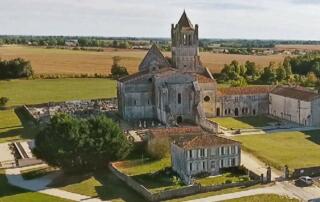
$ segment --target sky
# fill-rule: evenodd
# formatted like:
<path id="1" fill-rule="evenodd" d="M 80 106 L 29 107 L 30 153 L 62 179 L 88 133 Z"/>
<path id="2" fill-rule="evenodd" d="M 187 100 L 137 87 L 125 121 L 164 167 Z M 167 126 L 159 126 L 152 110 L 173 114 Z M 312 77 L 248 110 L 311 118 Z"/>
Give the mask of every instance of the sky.
<path id="1" fill-rule="evenodd" d="M 301 40 L 320 40 L 320 0 L 0 0 L 0 35 L 8 34 L 13 35 L 52 35 L 125 37 L 129 36 L 136 37 L 170 37 L 171 23 L 177 23 L 184 9 L 193 24 L 199 24 L 199 32 L 200 38 L 268 39 Z"/>

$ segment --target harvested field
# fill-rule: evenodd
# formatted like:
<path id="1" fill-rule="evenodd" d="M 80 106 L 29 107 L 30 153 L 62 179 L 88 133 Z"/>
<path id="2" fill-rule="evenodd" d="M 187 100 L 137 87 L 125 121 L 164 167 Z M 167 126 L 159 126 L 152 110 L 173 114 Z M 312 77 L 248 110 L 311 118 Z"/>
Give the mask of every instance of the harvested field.
<path id="1" fill-rule="evenodd" d="M 138 66 L 145 55 L 146 51 L 139 50 L 107 49 L 103 52 L 80 51 L 56 49 L 49 49 L 33 47 L 19 46 L 4 46 L 0 48 L 0 58 L 5 59 L 10 59 L 18 57 L 21 57 L 31 61 L 33 67 L 36 74 L 80 74 L 84 73 L 91 74 L 97 73 L 102 74 L 109 74 L 111 68 L 113 56 L 119 56 L 123 59 L 119 62 L 128 68 L 129 73 L 133 73 L 137 71 Z M 252 55 L 214 54 L 216 53 L 202 52 L 201 55 L 201 59 L 204 65 L 214 72 L 219 72 L 223 67 L 223 65 L 229 63 L 233 60 L 237 60 L 241 63 L 243 63 L 247 60 L 253 61 L 262 67 L 266 65 L 271 61 L 277 62 L 282 62 L 284 57 L 283 55 L 258 56 Z M 172 54 L 166 51 L 165 55 L 169 56 Z"/>
<path id="2" fill-rule="evenodd" d="M 275 48 L 277 50 L 300 50 L 311 51 L 320 50 L 320 45 L 298 45 L 300 44 L 294 45 L 285 45 L 279 44 L 281 45 L 276 45 Z"/>

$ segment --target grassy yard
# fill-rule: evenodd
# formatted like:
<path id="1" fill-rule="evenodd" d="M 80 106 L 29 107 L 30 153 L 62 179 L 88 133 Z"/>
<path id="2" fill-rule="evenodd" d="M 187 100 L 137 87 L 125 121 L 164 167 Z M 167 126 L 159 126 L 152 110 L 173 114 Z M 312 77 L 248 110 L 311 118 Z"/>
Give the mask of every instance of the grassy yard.
<path id="1" fill-rule="evenodd" d="M 215 185 L 227 183 L 235 183 L 239 182 L 248 181 L 250 180 L 249 177 L 245 176 L 245 173 L 226 172 L 223 173 L 223 174 L 216 176 L 211 176 L 202 178 L 198 178 L 196 181 L 196 183 L 198 183 L 204 186 Z"/>
<path id="2" fill-rule="evenodd" d="M 21 173 L 22 177 L 26 180 L 29 180 L 41 177 L 51 173 L 55 171 L 57 171 L 57 169 L 56 169 L 48 166 L 44 166 L 44 167 L 28 169 L 27 170 L 23 170 Z"/>
<path id="3" fill-rule="evenodd" d="M 225 117 L 213 118 L 209 119 L 219 124 L 224 127 L 228 128 L 229 129 L 246 129 L 251 128 L 268 126 L 269 123 L 272 123 L 277 122 L 277 121 L 271 118 L 264 116 L 254 116 L 250 117 Z"/>
<path id="4" fill-rule="evenodd" d="M 16 187 L 9 185 L 7 181 L 6 177 L 4 173 L 4 170 L 0 170 L 0 201 L 3 202 L 45 202 L 70 202 L 72 201 L 68 200 L 43 194 L 29 191 Z"/>
<path id="5" fill-rule="evenodd" d="M 234 139 L 241 142 L 243 149 L 247 150 L 266 163 L 278 169 L 282 169 L 284 165 L 288 165 L 290 169 L 307 167 L 318 166 L 320 165 L 320 133 L 319 129 L 314 131 L 302 132 L 296 131 L 275 133 L 259 135 L 241 136 L 235 137 Z"/>
<path id="6" fill-rule="evenodd" d="M 33 104 L 54 101 L 60 101 L 82 99 L 88 99 L 112 97 L 116 95 L 116 81 L 105 79 L 61 79 L 43 80 L 40 79 L 36 80 L 18 80 L 0 81 L 0 97 L 5 96 L 10 99 L 8 106 L 27 104 Z M 36 132 L 32 128 L 28 127 L 28 121 L 22 117 L 18 118 L 12 109 L 8 110 L 0 111 L 0 143 L 3 142 L 32 138 Z"/>
<path id="7" fill-rule="evenodd" d="M 145 200 L 138 194 L 131 189 L 114 175 L 108 171 L 102 171 L 92 174 L 73 176 L 65 175 L 60 178 L 56 179 L 54 183 L 50 186 L 65 190 L 71 192 L 85 195 L 94 197 L 98 197 L 103 200 L 110 201 L 126 201 L 131 202 L 139 201 L 144 202 Z"/>
<path id="8" fill-rule="evenodd" d="M 0 81 L 0 97 L 7 97 L 10 99 L 8 103 L 9 106 L 16 105 L 41 103 L 55 101 L 62 101 L 80 99 L 86 99 L 103 98 L 112 97 L 116 96 L 116 83 L 114 80 L 104 79 L 84 78 L 79 79 L 47 79 L 25 80 L 18 80 Z"/>
<path id="9" fill-rule="evenodd" d="M 169 171 L 166 174 L 165 168 L 171 167 L 170 157 L 159 160 L 148 160 L 142 161 L 138 160 L 126 161 L 119 164 L 117 166 L 118 169 L 130 176 L 138 182 L 143 185 L 151 191 L 154 192 L 158 192 L 164 190 L 168 190 L 177 188 L 183 186 L 183 184 L 179 178 Z"/>
<path id="10" fill-rule="evenodd" d="M 283 196 L 281 196 L 273 194 L 264 194 L 262 195 L 257 195 L 253 196 L 243 197 L 237 199 L 227 200 L 224 202 L 297 202 L 300 200 L 290 198 Z"/>

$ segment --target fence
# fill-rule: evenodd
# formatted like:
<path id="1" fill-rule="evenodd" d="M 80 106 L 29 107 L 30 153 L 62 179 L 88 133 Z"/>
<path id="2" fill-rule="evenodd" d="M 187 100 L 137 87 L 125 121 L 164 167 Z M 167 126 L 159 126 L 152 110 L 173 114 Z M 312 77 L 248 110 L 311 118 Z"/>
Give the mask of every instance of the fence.
<path id="1" fill-rule="evenodd" d="M 115 167 L 113 163 L 109 163 L 109 168 L 119 179 L 123 181 L 130 187 L 134 190 L 139 193 L 146 199 L 149 201 L 161 201 L 170 199 L 175 198 L 182 197 L 199 193 L 222 190 L 223 189 L 244 186 L 252 186 L 260 183 L 261 181 L 258 175 L 255 174 L 251 172 L 247 174 L 252 175 L 257 179 L 250 181 L 234 183 L 206 186 L 202 186 L 198 184 L 190 185 L 192 186 L 183 187 L 178 189 L 161 191 L 162 192 L 157 193 L 153 193 L 151 192 L 146 188 L 142 185 L 137 182 L 130 177 L 120 171 Z"/>
<path id="2" fill-rule="evenodd" d="M 293 178 L 298 178 L 302 176 L 315 176 L 320 175 L 320 166 L 316 167 L 314 167 L 304 168 L 294 169 L 294 170 L 291 176 Z"/>

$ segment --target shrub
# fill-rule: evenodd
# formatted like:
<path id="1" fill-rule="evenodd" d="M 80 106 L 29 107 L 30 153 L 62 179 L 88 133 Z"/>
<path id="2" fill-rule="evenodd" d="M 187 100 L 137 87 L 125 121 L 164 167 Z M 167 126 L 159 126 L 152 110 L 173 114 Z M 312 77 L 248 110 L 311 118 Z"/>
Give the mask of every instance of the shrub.
<path id="1" fill-rule="evenodd" d="M 156 159 L 161 159 L 169 155 L 170 151 L 170 144 L 168 139 L 166 138 L 155 138 L 151 140 L 150 140 L 147 147 L 148 154 L 153 158 Z"/>
<path id="2" fill-rule="evenodd" d="M 0 107 L 2 107 L 6 106 L 6 105 L 9 100 L 9 98 L 5 97 L 1 97 L 0 100 Z"/>

